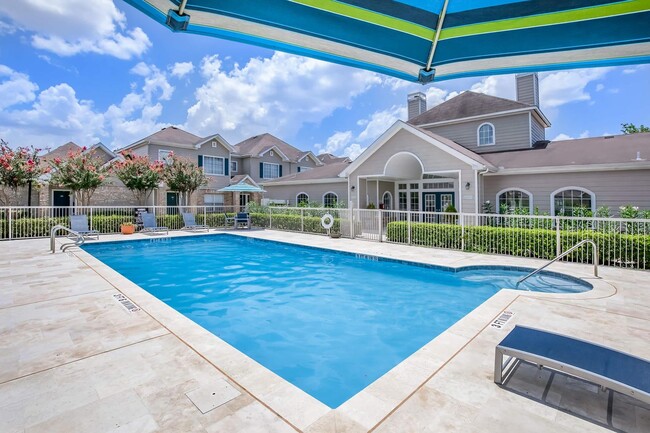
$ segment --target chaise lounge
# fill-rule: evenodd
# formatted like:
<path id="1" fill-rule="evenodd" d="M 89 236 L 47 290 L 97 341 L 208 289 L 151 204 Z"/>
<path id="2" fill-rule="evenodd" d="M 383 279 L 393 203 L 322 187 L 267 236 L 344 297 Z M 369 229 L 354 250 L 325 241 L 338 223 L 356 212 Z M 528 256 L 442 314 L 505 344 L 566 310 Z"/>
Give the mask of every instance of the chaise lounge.
<path id="1" fill-rule="evenodd" d="M 89 227 L 88 219 L 87 215 L 83 214 L 76 215 L 70 215 L 70 229 L 75 232 L 81 235 L 86 239 L 90 239 L 91 238 L 95 239 L 99 239 L 99 231 L 95 230 L 91 230 Z"/>
<path id="2" fill-rule="evenodd" d="M 157 226 L 156 218 L 154 214 L 145 212 L 141 214 L 143 226 L 141 233 L 146 234 L 162 234 L 163 232 L 168 235 L 168 228 L 163 226 Z"/>
<path id="3" fill-rule="evenodd" d="M 502 384 L 513 370 L 517 359 L 527 361 L 583 379 L 650 404 L 650 361 L 592 343 L 562 335 L 523 326 L 516 326 L 496 348 L 494 372 L 494 383 Z M 509 357 L 504 365 L 504 355 Z"/>
<path id="4" fill-rule="evenodd" d="M 210 226 L 205 225 L 201 225 L 196 223 L 194 214 L 189 212 L 182 213 L 184 224 L 183 230 L 196 231 L 208 231 Z"/>
<path id="5" fill-rule="evenodd" d="M 246 212 L 238 212 L 234 218 L 234 225 L 235 229 L 241 228 L 240 227 L 240 226 L 244 226 L 249 229 L 251 228 L 251 221 L 250 214 Z"/>

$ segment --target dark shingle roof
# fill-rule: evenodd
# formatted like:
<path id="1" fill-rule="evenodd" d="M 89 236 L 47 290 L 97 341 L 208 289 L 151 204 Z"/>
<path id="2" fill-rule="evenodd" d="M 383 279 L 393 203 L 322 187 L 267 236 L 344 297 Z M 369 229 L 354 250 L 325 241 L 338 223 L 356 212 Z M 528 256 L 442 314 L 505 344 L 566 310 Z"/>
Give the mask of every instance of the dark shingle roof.
<path id="1" fill-rule="evenodd" d="M 319 160 L 323 163 L 325 164 L 329 164 L 337 162 L 349 162 L 351 161 L 349 157 L 338 157 L 333 155 L 329 153 L 318 154 L 317 159 Z"/>
<path id="2" fill-rule="evenodd" d="M 139 141 L 158 142 L 162 142 L 180 144 L 191 145 L 197 143 L 202 138 L 174 126 L 170 126 L 162 129 L 159 131 Z"/>
<path id="3" fill-rule="evenodd" d="M 439 122 L 462 119 L 464 118 L 496 113 L 525 108 L 533 108 L 534 106 L 511 100 L 470 91 L 466 91 L 457 96 L 442 103 L 432 108 L 408 121 L 411 125 L 422 125 Z"/>
<path id="4" fill-rule="evenodd" d="M 481 156 L 492 163 L 495 167 L 514 168 L 550 167 L 595 164 L 622 163 L 634 163 L 639 151 L 640 159 L 650 161 L 650 133 L 633 134 L 603 137 L 599 137 L 550 142 L 546 148 L 538 149 L 530 149 L 518 151 L 499 152 L 483 154 Z"/>

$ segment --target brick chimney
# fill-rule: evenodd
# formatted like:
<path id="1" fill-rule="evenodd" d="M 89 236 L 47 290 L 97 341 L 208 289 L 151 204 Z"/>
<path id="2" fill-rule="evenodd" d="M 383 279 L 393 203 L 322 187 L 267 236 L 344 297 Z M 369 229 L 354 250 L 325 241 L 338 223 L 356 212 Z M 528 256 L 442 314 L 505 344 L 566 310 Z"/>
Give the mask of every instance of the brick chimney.
<path id="1" fill-rule="evenodd" d="M 538 77 L 537 73 L 525 73 L 516 75 L 516 101 L 539 107 L 539 92 Z"/>
<path id="2" fill-rule="evenodd" d="M 423 113 L 427 110 L 426 95 L 421 92 L 410 93 L 407 97 L 408 115 L 408 121 L 415 117 Z"/>

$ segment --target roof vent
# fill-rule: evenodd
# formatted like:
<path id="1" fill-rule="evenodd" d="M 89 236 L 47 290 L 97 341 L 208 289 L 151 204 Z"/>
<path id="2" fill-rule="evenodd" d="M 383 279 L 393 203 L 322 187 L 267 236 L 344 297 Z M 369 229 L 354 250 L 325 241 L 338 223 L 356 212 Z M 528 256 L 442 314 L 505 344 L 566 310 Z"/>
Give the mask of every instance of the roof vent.
<path id="1" fill-rule="evenodd" d="M 614 138 L 614 135 L 608 135 L 604 136 L 604 139 L 609 139 Z"/>
<path id="2" fill-rule="evenodd" d="M 548 140 L 540 140 L 533 143 L 532 147 L 535 149 L 545 149 L 548 145 L 551 142 Z"/>

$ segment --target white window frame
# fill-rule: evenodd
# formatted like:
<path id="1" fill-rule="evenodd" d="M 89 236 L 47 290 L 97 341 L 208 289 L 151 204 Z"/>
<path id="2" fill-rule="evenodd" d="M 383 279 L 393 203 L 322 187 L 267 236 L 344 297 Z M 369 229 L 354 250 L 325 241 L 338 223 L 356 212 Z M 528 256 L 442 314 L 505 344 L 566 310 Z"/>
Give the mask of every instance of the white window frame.
<path id="1" fill-rule="evenodd" d="M 298 192 L 300 193 L 296 194 L 296 205 L 299 205 L 300 203 L 299 199 L 298 198 L 299 196 L 304 195 L 307 197 L 307 203 L 309 203 L 309 194 L 308 194 L 304 192 Z"/>
<path id="2" fill-rule="evenodd" d="M 230 162 L 231 165 L 230 169 L 231 173 L 237 173 L 238 171 L 238 161 L 234 161 L 232 159 Z"/>
<path id="3" fill-rule="evenodd" d="M 264 179 L 275 179 L 280 177 L 280 164 L 277 163 L 263 162 L 262 177 Z M 266 167 L 268 166 L 276 166 L 277 168 L 277 174 L 279 174 L 275 177 L 269 177 L 265 176 L 266 172 Z"/>
<path id="4" fill-rule="evenodd" d="M 596 195 L 594 192 L 582 187 L 574 186 L 569 186 L 567 187 L 563 187 L 556 190 L 551 193 L 550 198 L 550 211 L 551 216 L 556 216 L 555 205 L 555 196 L 559 193 L 569 190 L 576 190 L 581 191 L 590 195 L 591 199 L 591 211 L 594 212 L 596 211 Z"/>
<path id="5" fill-rule="evenodd" d="M 387 194 L 390 198 L 390 207 L 392 209 L 388 209 L 386 210 L 392 210 L 393 205 L 393 196 L 391 192 L 389 191 L 385 191 L 382 196 L 382 198 L 381 203 L 385 205 L 385 199 L 385 198 Z M 386 207 L 384 205 L 384 209 L 386 209 Z"/>
<path id="6" fill-rule="evenodd" d="M 207 155 L 202 155 L 203 161 L 203 167 L 204 174 L 211 176 L 225 176 L 225 158 L 223 157 Z M 222 173 L 211 173 L 206 170 L 206 165 L 207 167 L 206 160 L 208 159 L 214 159 L 221 160 L 219 164 L 219 162 L 217 162 L 217 166 L 219 166 L 220 165 L 222 169 Z"/>
<path id="7" fill-rule="evenodd" d="M 534 209 L 533 204 L 533 194 L 528 191 L 522 188 L 513 187 L 515 188 L 507 188 L 503 189 L 496 194 L 496 202 L 495 200 L 496 213 L 500 213 L 500 196 L 505 193 L 511 191 L 518 191 L 528 195 L 529 199 L 529 214 L 532 214 Z"/>
<path id="8" fill-rule="evenodd" d="M 478 128 L 477 129 L 477 146 L 479 147 L 490 146 L 495 145 L 496 141 L 496 130 L 493 124 L 489 122 L 485 122 L 481 124 L 480 124 Z M 481 128 L 486 125 L 489 125 L 492 129 L 492 142 L 490 143 L 481 144 L 480 136 L 480 132 Z"/>
<path id="9" fill-rule="evenodd" d="M 328 194 L 332 194 L 334 195 L 336 199 L 336 202 L 338 205 L 339 201 L 338 194 L 332 191 L 328 191 L 322 195 L 322 203 L 325 208 L 326 205 L 325 198 Z"/>
<path id="10" fill-rule="evenodd" d="M 300 172 L 301 173 L 312 169 L 312 167 L 304 166 L 299 166 Z"/>
<path id="11" fill-rule="evenodd" d="M 159 149 L 158 152 L 158 161 L 167 164 L 169 164 L 169 162 L 166 158 L 174 151 L 170 150 Z"/>
<path id="12" fill-rule="evenodd" d="M 207 206 L 219 207 L 219 206 L 223 207 L 225 203 L 225 197 L 223 193 L 205 193 L 203 199 L 204 201 L 204 205 Z M 205 199 L 209 196 L 220 196 L 221 198 L 221 203 L 207 203 Z"/>

